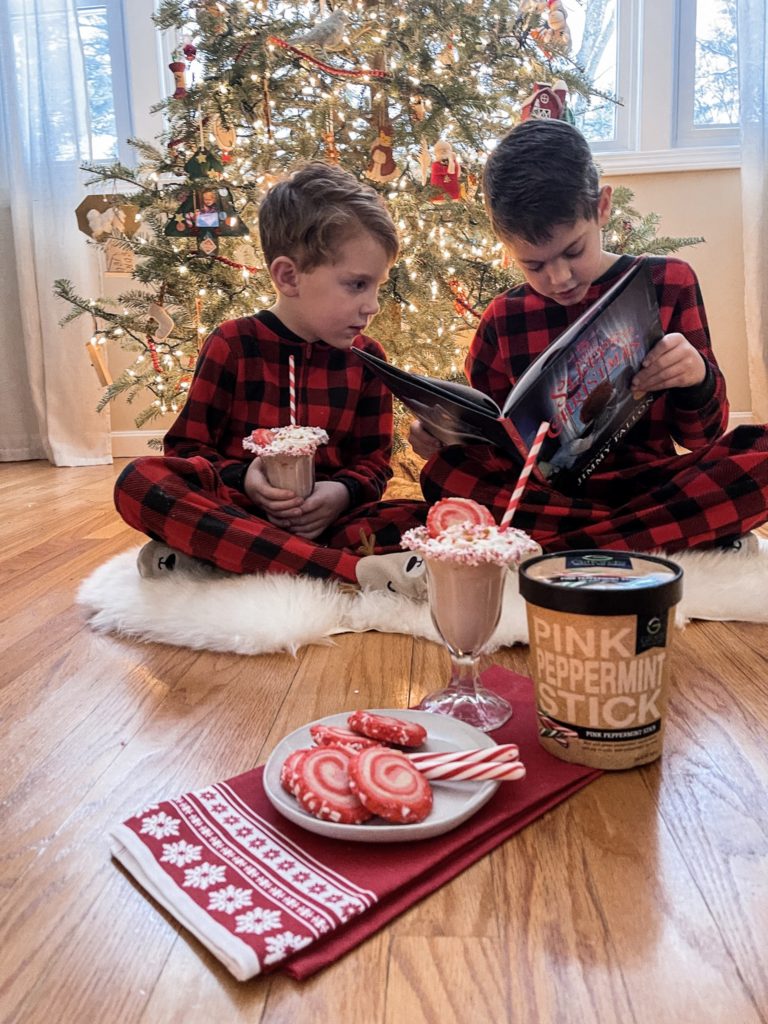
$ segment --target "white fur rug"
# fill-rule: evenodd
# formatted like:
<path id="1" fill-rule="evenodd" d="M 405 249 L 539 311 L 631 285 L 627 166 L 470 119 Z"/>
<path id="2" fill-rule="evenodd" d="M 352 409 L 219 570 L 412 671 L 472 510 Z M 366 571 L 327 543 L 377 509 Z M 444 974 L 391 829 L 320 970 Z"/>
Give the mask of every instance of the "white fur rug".
<path id="1" fill-rule="evenodd" d="M 120 554 L 96 570 L 79 588 L 77 601 L 89 612 L 91 628 L 137 639 L 193 648 L 250 654 L 280 651 L 294 652 L 308 644 L 327 643 L 334 633 L 374 631 L 408 634 L 438 640 L 426 604 L 383 592 L 347 593 L 333 583 L 283 575 L 241 576 L 208 581 L 182 576 L 144 581 L 136 569 L 136 549 Z M 684 597 L 677 610 L 678 625 L 697 619 L 768 622 L 768 541 L 762 538 L 759 555 L 742 552 L 685 552 L 671 556 L 684 569 Z M 493 639 L 493 648 L 527 642 L 527 622 L 516 574 L 510 572 L 501 622 Z"/>

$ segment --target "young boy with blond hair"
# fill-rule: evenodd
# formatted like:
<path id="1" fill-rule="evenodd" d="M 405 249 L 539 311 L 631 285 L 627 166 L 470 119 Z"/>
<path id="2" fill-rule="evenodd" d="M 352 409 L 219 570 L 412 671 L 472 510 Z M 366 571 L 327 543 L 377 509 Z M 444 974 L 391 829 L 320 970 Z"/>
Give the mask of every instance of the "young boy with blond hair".
<path id="1" fill-rule="evenodd" d="M 398 234 L 387 209 L 375 191 L 339 167 L 311 162 L 274 186 L 264 197 L 259 213 L 260 239 L 277 297 L 271 309 L 221 324 L 207 339 L 201 351 L 186 404 L 164 439 L 164 456 L 140 458 L 129 465 L 116 481 L 115 504 L 124 521 L 153 538 L 138 554 L 141 576 L 154 577 L 181 572 L 280 572 L 340 580 L 416 596 L 426 593 L 422 561 L 399 547 L 401 532 L 424 522 L 426 506 L 414 501 L 380 501 L 390 478 L 393 428 L 391 394 L 352 352 L 358 347 L 383 357 L 381 345 L 363 333 L 378 310 L 378 294 L 398 253 Z M 316 450 L 314 491 L 306 498 L 269 484 L 260 457 L 248 458 L 241 442 L 255 429 L 287 426 L 291 421 L 289 366 L 295 369 L 295 422 L 327 431 L 329 442 Z M 360 554 L 361 539 L 368 544 L 369 554 Z"/>
<path id="2" fill-rule="evenodd" d="M 625 434 L 585 483 L 566 493 L 532 475 L 515 514 L 514 525 L 528 532 L 546 551 L 586 548 L 675 551 L 706 546 L 757 547 L 757 536 L 743 536 L 768 520 L 768 428 L 743 425 L 726 434 L 729 408 L 724 380 L 711 347 L 705 312 L 696 276 L 688 263 L 676 258 L 647 257 L 657 295 L 664 337 L 653 347 L 632 383 L 634 390 L 656 394 L 647 414 Z M 481 319 L 465 365 L 471 384 L 503 405 L 511 388 L 533 360 L 632 265 L 633 257 L 616 255 L 603 249 L 602 232 L 611 215 L 611 187 L 602 185 L 587 142 L 576 128 L 563 121 L 526 120 L 510 131 L 490 155 L 484 173 L 485 200 L 495 232 L 523 274 L 526 282 L 493 300 Z M 500 450 L 484 445 L 442 447 L 418 422 L 410 432 L 413 445 L 428 461 L 422 472 L 422 491 L 430 503 L 448 496 L 470 497 L 489 507 L 501 520 L 521 467 Z"/>

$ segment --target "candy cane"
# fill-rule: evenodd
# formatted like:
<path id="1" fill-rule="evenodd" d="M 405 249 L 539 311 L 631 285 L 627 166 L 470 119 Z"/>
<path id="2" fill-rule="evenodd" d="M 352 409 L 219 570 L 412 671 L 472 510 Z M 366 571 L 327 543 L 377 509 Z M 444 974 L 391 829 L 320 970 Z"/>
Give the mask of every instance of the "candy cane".
<path id="1" fill-rule="evenodd" d="M 527 456 L 518 480 L 500 524 L 500 528 L 504 529 L 510 524 L 525 488 L 529 476 L 533 468 L 540 449 L 550 425 L 548 421 L 542 421 Z"/>
<path id="2" fill-rule="evenodd" d="M 296 392 L 295 369 L 295 359 L 292 353 L 289 356 L 289 390 L 290 412 L 290 421 L 291 425 L 296 425 Z"/>
<path id="3" fill-rule="evenodd" d="M 466 765 L 458 764 L 448 764 L 426 769 L 416 766 L 421 773 L 428 779 L 434 781 L 515 781 L 525 777 L 526 771 L 525 766 L 519 761 L 500 763 L 496 762 Z"/>
<path id="4" fill-rule="evenodd" d="M 406 753 L 409 760 L 421 771 L 448 764 L 467 766 L 471 764 L 476 764 L 489 762 L 498 763 L 518 760 L 519 750 L 517 745 L 509 743 L 482 748 L 442 752 Z"/>

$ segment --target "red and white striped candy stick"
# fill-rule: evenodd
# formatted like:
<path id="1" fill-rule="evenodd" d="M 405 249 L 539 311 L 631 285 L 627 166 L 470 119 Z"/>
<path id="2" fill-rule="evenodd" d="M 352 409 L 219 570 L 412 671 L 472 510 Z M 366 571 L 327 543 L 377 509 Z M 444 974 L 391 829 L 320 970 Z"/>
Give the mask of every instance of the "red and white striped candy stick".
<path id="1" fill-rule="evenodd" d="M 421 771 L 444 765 L 464 765 L 477 764 L 489 762 L 499 763 L 517 760 L 519 756 L 519 750 L 517 745 L 509 743 L 480 748 L 439 752 L 406 753 L 409 760 Z"/>
<path id="2" fill-rule="evenodd" d="M 525 488 L 526 484 L 534 465 L 540 449 L 550 425 L 548 421 L 542 421 L 527 456 L 518 480 L 500 524 L 500 529 L 506 529 L 510 524 Z"/>
<path id="3" fill-rule="evenodd" d="M 429 780 L 436 781 L 514 781 L 524 778 L 527 770 L 521 761 L 503 762 L 491 762 L 465 765 L 460 763 L 443 765 L 425 769 L 417 766 L 419 771 Z"/>
<path id="4" fill-rule="evenodd" d="M 289 390 L 290 412 L 290 424 L 296 426 L 296 391 L 295 368 L 295 357 L 291 352 L 289 355 Z"/>

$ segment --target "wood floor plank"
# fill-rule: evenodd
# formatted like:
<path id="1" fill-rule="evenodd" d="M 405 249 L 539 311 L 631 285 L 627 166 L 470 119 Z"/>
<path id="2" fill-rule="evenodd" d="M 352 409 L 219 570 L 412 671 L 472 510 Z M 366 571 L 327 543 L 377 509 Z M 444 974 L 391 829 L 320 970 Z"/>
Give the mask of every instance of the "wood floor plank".
<path id="1" fill-rule="evenodd" d="M 512 1014 L 508 981 L 504 968 L 504 958 L 497 942 L 489 938 L 455 938 L 399 936 L 392 939 L 385 1017 L 386 1024 L 399 1024 L 406 1019 L 411 1024 L 466 1024 L 471 1021 L 499 1024 L 519 1019 Z"/>

